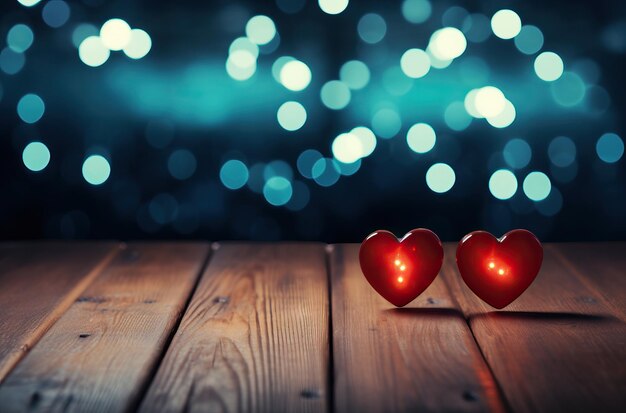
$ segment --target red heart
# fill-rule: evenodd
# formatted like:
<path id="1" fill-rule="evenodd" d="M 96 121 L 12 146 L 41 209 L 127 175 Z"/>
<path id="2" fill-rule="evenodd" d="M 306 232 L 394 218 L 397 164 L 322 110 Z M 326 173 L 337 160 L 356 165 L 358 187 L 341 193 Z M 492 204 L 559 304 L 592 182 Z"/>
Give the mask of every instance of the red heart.
<path id="1" fill-rule="evenodd" d="M 475 231 L 465 236 L 458 245 L 456 256 L 458 268 L 464 281 L 471 290 L 484 301 L 493 307 L 500 309 L 508 305 L 520 296 L 530 285 L 536 277 L 541 267 L 543 256 L 543 250 L 540 242 L 530 231 L 518 229 L 509 232 L 499 239 L 484 231 Z"/>
<path id="2" fill-rule="evenodd" d="M 363 273 L 370 284 L 381 296 L 394 305 L 400 307 L 407 305 L 427 288 L 437 276 L 443 261 L 443 250 L 440 240 L 432 231 L 425 229 L 414 229 L 405 235 L 400 241 L 389 231 L 379 230 L 369 235 L 361 245 L 359 255 L 360 265 Z"/>

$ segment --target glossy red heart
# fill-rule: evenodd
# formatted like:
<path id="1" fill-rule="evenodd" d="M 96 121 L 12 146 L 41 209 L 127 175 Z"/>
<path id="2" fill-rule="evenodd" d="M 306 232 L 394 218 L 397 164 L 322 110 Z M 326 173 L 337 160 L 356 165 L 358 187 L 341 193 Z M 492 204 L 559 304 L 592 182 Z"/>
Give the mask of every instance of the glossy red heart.
<path id="1" fill-rule="evenodd" d="M 465 283 L 476 295 L 488 304 L 498 309 L 504 308 L 516 299 L 529 287 L 536 277 L 541 267 L 543 256 L 543 249 L 539 240 L 530 231 L 518 229 L 509 232 L 499 239 L 484 231 L 475 231 L 465 236 L 458 245 L 456 256 L 458 268 Z"/>
<path id="2" fill-rule="evenodd" d="M 389 231 L 379 230 L 369 235 L 361 245 L 359 253 L 360 266 L 365 277 L 370 284 L 381 296 L 394 305 L 400 307 L 407 305 L 427 288 L 437 276 L 443 261 L 443 250 L 440 240 L 432 231 L 425 229 L 414 229 L 405 235 L 400 241 Z"/>

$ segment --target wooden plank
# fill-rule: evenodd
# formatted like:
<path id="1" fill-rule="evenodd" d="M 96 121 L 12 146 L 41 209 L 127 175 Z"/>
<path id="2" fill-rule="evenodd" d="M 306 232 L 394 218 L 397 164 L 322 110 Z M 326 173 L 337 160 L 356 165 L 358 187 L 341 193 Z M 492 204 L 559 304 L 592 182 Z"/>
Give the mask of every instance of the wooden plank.
<path id="1" fill-rule="evenodd" d="M 0 389 L 0 404 L 3 412 L 34 411 L 78 411 L 101 412 L 126 411 L 135 407 L 162 353 L 191 293 L 208 252 L 208 245 L 183 243 L 178 244 L 138 244 L 129 246 L 118 254 L 110 264 L 46 334 L 8 377 Z"/>
<path id="2" fill-rule="evenodd" d="M 622 242 L 616 243 L 573 243 L 555 244 L 547 246 L 561 261 L 564 267 L 573 274 L 577 275 L 585 285 L 602 297 L 606 305 L 612 309 L 613 313 L 626 322 L 626 243 Z M 592 297 L 581 297 L 582 300 L 593 300 Z"/>
<path id="3" fill-rule="evenodd" d="M 294 412 L 301 411 L 322 412 L 327 410 L 329 304 L 324 246 L 320 244 L 225 244 L 216 251 L 203 277 L 142 406 L 141 412 L 236 411 Z"/>
<path id="4" fill-rule="evenodd" d="M 334 395 L 336 411 L 372 412 L 445 411 L 504 411 L 496 385 L 473 339 L 470 329 L 442 281 L 438 277 L 425 292 L 405 308 L 397 309 L 383 299 L 369 286 L 361 272 L 358 260 L 359 245 L 335 245 L 331 256 L 333 349 L 335 389 Z"/>
<path id="5" fill-rule="evenodd" d="M 535 281 L 524 294 L 504 310 L 496 311 L 478 299 L 462 282 L 455 263 L 455 245 L 447 245 L 443 276 L 469 320 L 473 333 L 511 408 L 517 412 L 592 411 L 613 412 L 623 411 L 626 401 L 626 325 L 611 315 L 611 309 L 557 258 L 550 247 L 546 248 L 542 270 Z"/>
<path id="6" fill-rule="evenodd" d="M 0 384 L 12 369 L 71 304 L 94 278 L 113 255 L 115 249 L 113 243 L 77 243 L 55 242 L 1 244 L 0 252 Z"/>

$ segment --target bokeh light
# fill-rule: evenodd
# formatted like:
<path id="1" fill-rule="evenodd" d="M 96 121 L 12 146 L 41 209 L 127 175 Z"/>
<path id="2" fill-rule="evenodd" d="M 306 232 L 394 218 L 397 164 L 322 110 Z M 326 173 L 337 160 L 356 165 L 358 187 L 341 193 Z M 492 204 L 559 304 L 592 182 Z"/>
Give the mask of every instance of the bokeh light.
<path id="1" fill-rule="evenodd" d="M 88 23 L 82 23 L 77 25 L 74 29 L 72 33 L 72 43 L 77 49 L 83 41 L 88 37 L 93 36 L 99 36 L 99 29 L 95 25 Z"/>
<path id="2" fill-rule="evenodd" d="M 358 60 L 352 60 L 343 64 L 339 73 L 339 79 L 348 86 L 351 90 L 359 90 L 364 88 L 370 81 L 370 71 L 366 64 Z"/>
<path id="3" fill-rule="evenodd" d="M 505 169 L 501 169 L 494 172 L 489 179 L 489 190 L 494 197 L 501 200 L 507 200 L 514 196 L 517 191 L 518 185 L 516 177 L 511 171 Z"/>
<path id="4" fill-rule="evenodd" d="M 288 203 L 284 206 L 291 211 L 300 211 L 306 207 L 310 200 L 310 192 L 308 186 L 302 182 L 298 181 L 294 181 L 291 183 L 292 187 L 292 196 Z"/>
<path id="5" fill-rule="evenodd" d="M 514 39 L 514 43 L 517 49 L 522 53 L 527 55 L 531 55 L 537 53 L 543 46 L 544 42 L 544 38 L 543 34 L 539 28 L 535 26 L 531 25 L 524 25 L 521 29 L 519 33 Z"/>
<path id="6" fill-rule="evenodd" d="M 487 40 L 491 34 L 490 19 L 483 14 L 475 13 L 466 17 L 463 23 L 462 29 L 466 36 L 466 39 L 474 43 L 481 43 Z"/>
<path id="7" fill-rule="evenodd" d="M 58 28 L 62 26 L 69 20 L 70 16 L 70 7 L 65 1 L 61 0 L 49 0 L 45 5 L 42 10 L 42 17 L 45 23 L 49 26 L 53 28 Z"/>
<path id="8" fill-rule="evenodd" d="M 226 70 L 229 76 L 235 80 L 240 81 L 244 81 L 249 79 L 255 74 L 257 67 L 256 59 L 252 53 L 242 49 L 233 51 L 229 56 L 226 62 Z"/>
<path id="9" fill-rule="evenodd" d="M 555 215 L 562 209 L 563 203 L 563 197 L 560 191 L 556 187 L 552 187 L 549 196 L 545 199 L 539 202 L 535 202 L 535 206 L 538 212 L 544 216 L 551 217 Z"/>
<path id="10" fill-rule="evenodd" d="M 293 171 L 290 165 L 286 162 L 282 160 L 274 160 L 265 165 L 263 172 L 263 177 L 266 181 L 275 176 L 280 176 L 289 180 L 290 182 L 293 178 Z"/>
<path id="11" fill-rule="evenodd" d="M 240 189 L 247 183 L 249 176 L 249 172 L 247 167 L 241 160 L 229 160 L 223 164 L 220 170 L 220 180 L 225 187 L 232 190 Z"/>
<path id="12" fill-rule="evenodd" d="M 45 111 L 45 105 L 42 99 L 38 95 L 34 94 L 25 94 L 19 101 L 17 105 L 17 112 L 21 120 L 26 123 L 31 124 L 35 123 L 41 119 Z"/>
<path id="13" fill-rule="evenodd" d="M 307 0 L 276 0 L 276 3 L 279 9 L 285 13 L 290 14 L 294 14 L 302 10 Z"/>
<path id="14" fill-rule="evenodd" d="M 181 180 L 185 180 L 191 177 L 195 172 L 197 165 L 197 159 L 191 151 L 184 149 L 178 149 L 171 153 L 168 159 L 167 166 L 170 173 L 175 179 Z"/>
<path id="15" fill-rule="evenodd" d="M 542 172 L 534 171 L 529 173 L 526 177 L 523 182 L 523 190 L 525 194 L 530 200 L 535 201 L 541 201 L 548 197 L 550 193 L 551 189 L 551 182 L 547 175 Z"/>
<path id="16" fill-rule="evenodd" d="M 487 120 L 490 125 L 496 128 L 505 128 L 511 125 L 514 121 L 516 117 L 516 110 L 514 105 L 508 100 L 506 100 L 504 108 L 499 114 L 491 117 L 487 117 Z"/>
<path id="17" fill-rule="evenodd" d="M 437 58 L 444 61 L 448 61 L 461 56 L 466 49 L 467 43 L 465 36 L 459 29 L 452 27 L 445 27 L 434 32 L 430 39 L 428 50 Z"/>
<path id="18" fill-rule="evenodd" d="M 480 89 L 471 89 L 466 95 L 464 99 L 464 105 L 466 112 L 474 118 L 483 118 L 484 116 L 478 112 L 476 105 L 476 97 Z"/>
<path id="19" fill-rule="evenodd" d="M 344 11 L 347 7 L 349 3 L 349 0 L 318 0 L 319 8 L 324 12 L 331 15 L 335 15 L 340 13 Z"/>
<path id="20" fill-rule="evenodd" d="M 553 139 L 548 146 L 548 156 L 553 164 L 559 167 L 566 167 L 572 164 L 576 158 L 576 146 L 573 140 L 567 137 L 561 136 Z"/>
<path id="21" fill-rule="evenodd" d="M 420 78 L 426 75 L 430 69 L 430 58 L 426 52 L 420 49 L 415 48 L 407 50 L 402 56 L 400 63 L 401 69 L 408 77 L 415 78 Z"/>
<path id="22" fill-rule="evenodd" d="M 394 4 L 362 3 L 343 0 L 273 0 L 268 8 L 227 2 L 191 18 L 214 17 L 194 25 L 193 40 L 175 15 L 162 21 L 136 14 L 134 8 L 99 7 L 102 0 L 47 0 L 18 0 L 19 5 L 39 7 L 27 10 L 15 3 L 4 19 L 5 42 L 0 51 L 0 101 L 6 110 L 4 135 L 13 143 L 6 156 L 21 158 L 26 168 L 9 177 L 14 187 L 29 188 L 28 180 L 55 186 L 82 182 L 80 165 L 86 181 L 97 185 L 112 177 L 110 159 L 115 161 L 116 178 L 99 195 L 119 218 L 130 219 L 128 237 L 137 228 L 152 234 L 191 233 L 231 237 L 263 237 L 263 228 L 281 236 L 297 237 L 310 218 L 319 237 L 346 236 L 374 200 L 378 189 L 396 206 L 406 189 L 424 174 L 429 191 L 411 190 L 410 198 L 432 212 L 433 193 L 455 192 L 442 205 L 475 197 L 470 211 L 462 219 L 485 216 L 494 205 L 507 216 L 500 224 L 534 227 L 548 221 L 541 235 L 559 237 L 572 216 L 582 213 L 585 199 L 616 203 L 625 197 L 620 164 L 624 151 L 623 138 L 604 129 L 622 130 L 618 58 L 626 52 L 626 25 L 617 14 L 606 21 L 589 20 L 589 31 L 574 31 L 570 40 L 562 36 L 564 27 L 522 24 L 520 17 L 542 23 L 547 11 L 519 6 L 520 14 L 497 5 L 406 0 Z M 460 222 L 439 216 L 444 235 L 449 238 Z M 101 159 L 99 168 L 80 156 L 81 145 Z M 49 219 L 52 228 L 71 215 L 71 208 Z M 73 51 L 75 46 L 81 62 L 51 57 Z M 132 187 L 132 205 L 124 207 L 126 197 L 117 187 Z M 82 66 L 101 67 L 116 50 L 122 52 L 106 67 L 95 71 Z M 135 27 L 115 15 L 144 23 L 150 32 Z M 9 211 L 20 203 L 9 192 Z M 563 9 L 561 16 L 568 21 L 577 13 Z M 56 156 L 51 165 L 49 148 L 39 141 L 49 142 Z M 232 210 L 234 225 L 221 219 Z M 363 199 L 350 196 L 354 190 L 367 195 Z M 39 195 L 33 192 L 27 201 L 35 204 Z M 49 171 L 38 177 L 25 171 Z M 559 214 L 561 219 L 534 221 Z M 406 221 L 405 211 L 397 218 Z"/>
<path id="23" fill-rule="evenodd" d="M 19 3 L 27 7 L 31 7 L 39 3 L 42 0 L 18 0 Z"/>
<path id="24" fill-rule="evenodd" d="M 264 174 L 266 164 L 261 163 L 257 163 L 252 165 L 249 169 L 249 177 L 247 185 L 251 191 L 258 194 L 262 194 L 264 185 L 266 181 Z"/>
<path id="25" fill-rule="evenodd" d="M 562 76 L 550 84 L 550 90 L 555 101 L 562 106 L 567 107 L 572 107 L 582 102 L 585 96 L 586 90 L 586 85 L 578 74 L 571 72 L 564 72 Z"/>
<path id="26" fill-rule="evenodd" d="M 30 27 L 24 24 L 15 24 L 9 31 L 6 39 L 8 47 L 12 50 L 18 53 L 22 53 L 29 49 L 32 44 L 34 39 L 34 35 Z"/>
<path id="27" fill-rule="evenodd" d="M 401 10 L 404 17 L 408 22 L 415 24 L 419 24 L 425 22 L 431 16 L 432 10 L 432 6 L 428 0 L 404 0 L 402 4 Z"/>
<path id="28" fill-rule="evenodd" d="M 362 151 L 360 157 L 366 157 L 371 155 L 374 151 L 377 145 L 376 135 L 367 127 L 360 126 L 352 129 L 350 133 L 355 136 L 359 139 Z"/>
<path id="29" fill-rule="evenodd" d="M 276 35 L 276 28 L 272 19 L 264 15 L 258 15 L 251 18 L 246 25 L 245 30 L 247 38 L 252 42 L 259 45 L 264 45 L 270 43 Z"/>
<path id="30" fill-rule="evenodd" d="M 492 17 L 491 24 L 493 32 L 496 36 L 502 39 L 512 39 L 520 33 L 521 27 L 521 20 L 518 14 L 509 9 L 498 10 Z"/>
<path id="31" fill-rule="evenodd" d="M 91 155 L 85 159 L 82 168 L 82 173 L 85 180 L 92 185 L 100 185 L 107 181 L 111 172 L 111 168 L 108 160 L 104 157 L 100 155 Z"/>
<path id="32" fill-rule="evenodd" d="M 336 137 L 333 141 L 331 149 L 334 157 L 339 161 L 346 164 L 350 164 L 355 162 L 361 158 L 364 151 L 359 137 L 351 133 L 342 133 Z"/>
<path id="33" fill-rule="evenodd" d="M 477 112 L 483 117 L 490 118 L 499 115 L 505 109 L 507 100 L 501 90 L 493 86 L 486 86 L 479 89 L 475 96 L 475 107 Z"/>
<path id="34" fill-rule="evenodd" d="M 446 109 L 444 113 L 444 120 L 447 126 L 451 129 L 455 131 L 461 131 L 466 129 L 470 125 L 472 121 L 472 117 L 468 114 L 465 108 L 464 102 L 457 101 L 449 104 Z"/>
<path id="35" fill-rule="evenodd" d="M 435 146 L 436 140 L 436 134 L 434 129 L 429 125 L 425 123 L 417 123 L 410 127 L 407 133 L 406 139 L 409 147 L 413 152 L 422 154 L 430 151 Z"/>
<path id="36" fill-rule="evenodd" d="M 100 30 L 100 37 L 103 45 L 112 51 L 118 51 L 124 49 L 131 40 L 131 29 L 127 22 L 119 18 L 115 18 L 107 21 L 103 24 Z"/>
<path id="37" fill-rule="evenodd" d="M 293 191 L 290 181 L 284 177 L 276 176 L 267 180 L 263 188 L 263 194 L 268 203 L 275 206 L 281 206 L 287 204 L 292 197 Z"/>
<path id="38" fill-rule="evenodd" d="M 14 75 L 21 71 L 24 66 L 25 62 L 25 57 L 23 53 L 16 52 L 10 48 L 6 46 L 0 53 L 0 69 L 6 74 L 10 75 Z"/>
<path id="39" fill-rule="evenodd" d="M 543 52 L 538 55 L 534 62 L 534 66 L 535 72 L 540 79 L 548 82 L 557 80 L 563 74 L 564 66 L 563 62 L 560 56 L 553 52 Z"/>
<path id="40" fill-rule="evenodd" d="M 614 163 L 619 161 L 622 157 L 624 153 L 624 143 L 620 136 L 614 133 L 604 133 L 598 140 L 596 144 L 596 153 L 601 160 L 607 163 Z"/>
<path id="41" fill-rule="evenodd" d="M 402 124 L 400 116 L 396 110 L 389 108 L 382 108 L 376 112 L 372 118 L 372 128 L 376 135 L 384 139 L 389 139 L 395 136 L 400 131 Z"/>
<path id="42" fill-rule="evenodd" d="M 294 59 L 285 63 L 280 70 L 280 83 L 286 88 L 292 91 L 300 91 L 305 89 L 311 81 L 312 74 L 308 66 L 303 62 Z"/>
<path id="43" fill-rule="evenodd" d="M 379 14 L 369 13 L 363 16 L 362 16 L 357 25 L 357 30 L 360 38 L 365 42 L 369 44 L 375 44 L 381 41 L 384 37 L 387 30 L 387 26 L 385 21 Z"/>
<path id="44" fill-rule="evenodd" d="M 322 159 L 323 157 L 319 151 L 311 149 L 307 149 L 300 154 L 297 160 L 297 166 L 298 170 L 302 176 L 309 179 L 313 179 L 313 172 L 312 174 L 313 167 L 317 161 Z"/>
<path id="45" fill-rule="evenodd" d="M 469 15 L 468 11 L 462 7 L 458 6 L 449 7 L 442 15 L 441 20 L 443 26 L 447 26 L 456 27 L 462 29 L 464 21 Z"/>
<path id="46" fill-rule="evenodd" d="M 334 110 L 339 110 L 345 108 L 349 104 L 351 97 L 351 93 L 349 87 L 343 82 L 336 80 L 332 80 L 324 84 L 320 92 L 320 96 L 323 104 L 328 108 Z"/>
<path id="47" fill-rule="evenodd" d="M 323 187 L 329 187 L 335 184 L 339 180 L 341 171 L 338 165 L 335 160 L 328 158 L 321 158 L 315 162 L 312 168 L 312 174 L 313 178 L 317 184 Z"/>
<path id="48" fill-rule="evenodd" d="M 433 192 L 440 193 L 444 193 L 449 191 L 453 187 L 456 180 L 456 176 L 454 171 L 448 164 L 442 163 L 436 163 L 429 168 L 426 173 L 426 182 L 428 186 Z"/>
<path id="49" fill-rule="evenodd" d="M 339 169 L 340 174 L 344 176 L 350 176 L 355 174 L 360 169 L 361 163 L 362 163 L 360 159 L 354 162 L 350 163 L 343 163 L 335 159 L 334 162 Z"/>
<path id="50" fill-rule="evenodd" d="M 148 33 L 143 30 L 139 29 L 131 29 L 131 34 L 129 42 L 124 46 L 123 50 L 126 55 L 130 58 L 135 59 L 140 59 L 147 55 L 151 49 L 152 45 L 151 39 Z"/>
<path id="51" fill-rule="evenodd" d="M 50 152 L 46 145 L 41 142 L 36 141 L 30 143 L 25 147 L 23 151 L 22 158 L 24 165 L 30 170 L 36 172 L 41 171 L 49 164 L 50 160 Z"/>
<path id="52" fill-rule="evenodd" d="M 280 73 L 284 65 L 288 62 L 292 61 L 297 59 L 290 56 L 279 56 L 274 62 L 271 69 L 272 75 L 276 82 L 281 83 L 280 77 Z M 251 43 L 249 43 L 255 47 L 257 46 Z M 257 57 L 258 55 L 258 46 L 257 48 Z"/>
<path id="53" fill-rule="evenodd" d="M 528 143 L 522 139 L 516 138 L 509 141 L 505 146 L 503 152 L 503 156 L 506 163 L 513 169 L 521 169 L 527 166 L 530 162 L 532 155 L 532 150 Z"/>
<path id="54" fill-rule="evenodd" d="M 251 42 L 247 37 L 238 37 L 233 41 L 229 47 L 229 56 L 237 51 L 242 50 L 246 51 L 253 55 L 254 59 L 258 58 L 259 52 L 259 48 L 256 44 Z"/>
<path id="55" fill-rule="evenodd" d="M 289 101 L 282 104 L 277 111 L 277 119 L 280 126 L 287 131 L 295 131 L 300 129 L 305 124 L 307 117 L 307 112 L 303 105 L 295 101 Z"/>
<path id="56" fill-rule="evenodd" d="M 85 64 L 92 67 L 97 67 L 103 65 L 108 59 L 110 55 L 110 51 L 103 43 L 99 36 L 89 36 L 80 43 L 79 50 L 79 56 L 81 61 Z"/>

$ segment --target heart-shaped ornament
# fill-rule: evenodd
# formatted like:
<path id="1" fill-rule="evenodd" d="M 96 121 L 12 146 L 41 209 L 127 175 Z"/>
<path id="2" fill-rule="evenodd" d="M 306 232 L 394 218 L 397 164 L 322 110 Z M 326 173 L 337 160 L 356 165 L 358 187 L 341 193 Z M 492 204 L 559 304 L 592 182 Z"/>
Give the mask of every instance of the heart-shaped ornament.
<path id="1" fill-rule="evenodd" d="M 436 277 L 442 265 L 443 259 L 443 249 L 440 241 L 436 234 L 427 229 L 415 229 L 407 233 L 400 241 L 391 232 L 383 230 L 376 231 L 368 236 L 361 245 L 359 253 L 360 266 L 365 277 L 375 291 L 392 304 L 398 307 L 403 307 L 412 301 L 428 287 Z"/>
<path id="2" fill-rule="evenodd" d="M 504 308 L 516 299 L 529 287 L 536 277 L 541 267 L 543 256 L 543 249 L 539 240 L 530 231 L 518 229 L 509 232 L 499 239 L 484 231 L 475 231 L 465 236 L 458 245 L 456 256 L 458 268 L 465 283 L 476 295 L 488 304 L 497 309 Z"/>

